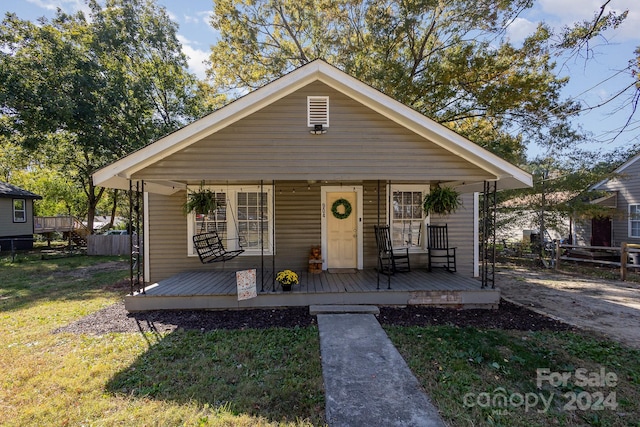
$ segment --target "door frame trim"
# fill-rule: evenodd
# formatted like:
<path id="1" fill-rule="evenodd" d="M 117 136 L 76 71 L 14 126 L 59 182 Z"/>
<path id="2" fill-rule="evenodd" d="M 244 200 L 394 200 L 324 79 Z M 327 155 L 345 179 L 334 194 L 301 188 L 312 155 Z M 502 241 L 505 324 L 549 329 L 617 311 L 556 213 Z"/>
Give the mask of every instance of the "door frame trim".
<path id="1" fill-rule="evenodd" d="M 327 216 L 330 210 L 326 205 L 327 193 L 340 192 L 356 192 L 356 212 L 357 240 L 356 244 L 357 256 L 357 269 L 362 271 L 363 267 L 363 185 L 355 185 L 353 186 L 321 186 L 321 249 L 323 262 L 322 267 L 324 271 L 328 268 L 327 243 Z"/>

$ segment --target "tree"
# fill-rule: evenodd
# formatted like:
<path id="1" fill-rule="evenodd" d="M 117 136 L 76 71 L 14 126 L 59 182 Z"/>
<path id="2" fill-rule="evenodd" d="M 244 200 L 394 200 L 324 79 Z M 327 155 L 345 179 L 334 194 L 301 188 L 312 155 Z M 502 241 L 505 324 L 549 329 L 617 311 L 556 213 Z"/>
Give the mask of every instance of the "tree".
<path id="1" fill-rule="evenodd" d="M 584 66 L 588 69 L 588 62 L 595 57 L 592 42 L 597 39 L 604 41 L 605 47 L 608 42 L 604 35 L 606 31 L 611 29 L 615 30 L 628 16 L 628 9 L 617 14 L 615 10 L 606 10 L 613 0 L 606 0 L 594 14 L 592 19 L 576 22 L 573 26 L 564 27 L 560 35 L 560 41 L 554 46 L 562 51 L 566 51 L 567 60 L 578 57 L 584 58 Z M 629 52 L 631 59 L 624 69 L 616 70 L 614 74 L 625 74 L 629 76 L 629 80 L 627 84 L 621 87 L 597 105 L 583 107 L 582 111 L 599 109 L 615 100 L 621 100 L 620 106 L 615 109 L 621 111 L 628 110 L 628 118 L 625 124 L 614 132 L 615 136 L 611 138 L 612 142 L 626 130 L 634 131 L 638 128 L 629 129 L 637 111 L 640 100 L 640 46 L 633 52 Z"/>
<path id="2" fill-rule="evenodd" d="M 220 33 L 220 40 L 212 47 L 210 76 L 218 88 L 241 92 L 256 88 L 315 58 L 321 58 L 409 106 L 517 163 L 524 162 L 525 142 L 543 140 L 557 126 L 562 126 L 578 106 L 560 99 L 560 91 L 567 80 L 555 76 L 549 49 L 551 32 L 543 25 L 517 49 L 504 38 L 506 26 L 524 9 L 530 6 L 530 0 L 410 0 L 406 1 L 336 0 L 261 0 L 251 1 L 223 0 L 215 3 L 212 24 Z"/>
<path id="3" fill-rule="evenodd" d="M 558 150 L 550 151 L 544 156 L 540 156 L 529 163 L 526 167 L 533 177 L 533 188 L 498 192 L 498 218 L 495 230 L 519 228 L 537 230 L 543 240 L 549 231 L 553 231 L 562 237 L 573 237 L 573 231 L 567 227 L 571 220 L 588 220 L 595 217 L 611 215 L 611 210 L 605 206 L 590 203 L 594 200 L 606 195 L 603 191 L 589 190 L 595 183 L 615 177 L 614 169 L 636 154 L 625 150 L 619 150 L 599 155 L 571 148 L 569 153 Z M 537 249 L 542 256 L 543 246 L 538 245 Z"/>
<path id="4" fill-rule="evenodd" d="M 88 0 L 91 11 L 88 19 L 81 13 L 69 15 L 59 10 L 52 21 L 41 19 L 38 25 L 19 19 L 13 14 L 8 14 L 0 27 L 0 108 L 4 134 L 31 150 L 49 151 L 53 154 L 52 162 L 63 165 L 85 193 L 88 223 L 92 224 L 98 204 L 105 190 L 94 186 L 90 176 L 95 170 L 175 129 L 203 111 L 196 94 L 201 90 L 195 77 L 188 72 L 186 60 L 176 36 L 176 26 L 170 20 L 165 10 L 156 6 L 152 0 L 107 0 L 103 8 L 97 0 Z"/>

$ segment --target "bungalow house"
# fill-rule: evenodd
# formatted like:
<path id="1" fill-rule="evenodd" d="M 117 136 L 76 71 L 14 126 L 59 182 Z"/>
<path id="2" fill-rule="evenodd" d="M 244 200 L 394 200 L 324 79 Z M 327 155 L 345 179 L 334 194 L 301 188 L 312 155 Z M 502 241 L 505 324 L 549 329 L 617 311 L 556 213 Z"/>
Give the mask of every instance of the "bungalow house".
<path id="1" fill-rule="evenodd" d="M 471 280 L 478 289 L 479 263 L 478 194 L 489 181 L 496 189 L 519 188 L 532 185 L 532 176 L 468 140 L 323 61 L 317 59 L 169 135 L 97 171 L 93 176 L 95 185 L 113 188 L 142 190 L 144 282 L 162 286 L 171 282 L 179 286 L 197 288 L 194 273 L 233 271 L 256 268 L 259 272 L 291 269 L 304 276 L 308 269 L 310 248 L 320 246 L 322 274 L 302 278 L 295 305 L 306 305 L 315 301 L 308 295 L 322 287 L 345 291 L 347 277 L 363 277 L 377 268 L 378 258 L 374 225 L 389 225 L 394 246 L 408 247 L 412 271 L 426 270 L 426 224 L 448 224 L 450 246 L 457 247 L 457 273 L 443 276 L 450 282 L 456 277 Z M 194 246 L 193 235 L 215 228 L 226 240 L 226 250 L 244 249 L 241 255 L 223 263 L 202 264 Z M 462 194 L 462 207 L 450 216 L 425 215 L 421 208 L 424 196 L 436 185 L 454 187 Z M 214 192 L 221 206 L 211 215 L 184 214 L 183 209 L 188 193 L 202 186 Z M 201 302 L 189 307 L 207 308 L 220 307 L 210 302 Z M 152 308 L 177 308 L 185 306 L 166 303 Z M 341 296 L 339 302 L 367 301 L 347 299 Z M 405 280 L 399 272 L 392 280 Z M 339 300 L 327 298 L 316 301 L 335 302 Z M 132 301 L 128 309 L 139 309 Z M 151 286 L 144 294 L 151 295 Z"/>
<path id="2" fill-rule="evenodd" d="M 43 198 L 40 196 L 10 184 L 0 181 L 0 250 L 28 250 L 33 248 L 34 222 L 33 217 L 34 213 L 33 206 L 33 201 Z"/>
<path id="3" fill-rule="evenodd" d="M 593 218 L 587 221 L 576 220 L 576 243 L 592 246 L 608 246 L 619 247 L 622 242 L 640 244 L 640 154 L 637 154 L 614 171 L 614 177 L 600 182 L 592 186 L 589 190 L 596 191 L 602 191 L 606 193 L 604 196 L 591 202 L 609 209 L 610 214 L 602 217 Z"/>

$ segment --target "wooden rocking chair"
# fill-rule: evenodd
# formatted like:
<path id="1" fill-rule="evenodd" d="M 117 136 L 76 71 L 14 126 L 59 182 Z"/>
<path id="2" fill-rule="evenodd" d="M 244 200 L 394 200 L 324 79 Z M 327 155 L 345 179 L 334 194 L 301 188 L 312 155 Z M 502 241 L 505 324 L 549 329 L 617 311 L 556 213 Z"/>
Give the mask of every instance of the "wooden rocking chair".
<path id="1" fill-rule="evenodd" d="M 443 264 L 442 267 L 451 272 L 456 272 L 456 247 L 449 247 L 448 238 L 448 229 L 447 225 L 441 226 L 436 226 L 428 225 L 428 270 L 431 271 L 434 259 Z"/>
<path id="2" fill-rule="evenodd" d="M 232 259 L 244 252 L 240 238 L 238 241 L 239 249 L 230 251 L 227 251 L 224 246 L 221 239 L 216 231 L 209 231 L 204 233 L 193 235 L 193 242 L 201 262 L 205 263 L 224 262 Z"/>
<path id="3" fill-rule="evenodd" d="M 408 248 L 398 248 L 394 249 L 392 243 L 390 236 L 390 226 L 374 226 L 377 246 L 378 250 L 379 266 L 379 271 L 385 274 L 393 274 L 397 272 L 406 272 L 410 271 L 410 265 Z"/>

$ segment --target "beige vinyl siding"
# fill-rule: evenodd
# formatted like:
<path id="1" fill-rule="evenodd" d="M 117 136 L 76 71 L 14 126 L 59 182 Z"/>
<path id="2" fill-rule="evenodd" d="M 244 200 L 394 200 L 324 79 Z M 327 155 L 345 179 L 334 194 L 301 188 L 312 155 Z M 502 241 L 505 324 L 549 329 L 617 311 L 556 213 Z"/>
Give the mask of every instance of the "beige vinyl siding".
<path id="1" fill-rule="evenodd" d="M 430 224 L 437 225 L 448 224 L 449 244 L 450 247 L 456 247 L 456 255 L 457 269 L 458 273 L 467 276 L 473 276 L 474 267 L 473 263 L 474 239 L 474 199 L 473 194 L 464 194 L 462 197 L 462 206 L 454 213 L 446 217 L 433 215 L 429 218 Z"/>
<path id="2" fill-rule="evenodd" d="M 440 180 L 480 181 L 495 178 L 456 155 L 441 148 L 355 101 L 317 81 L 294 93 L 194 144 L 134 174 L 134 178 L 187 181 L 197 183 L 201 180 L 303 180 L 358 181 L 372 179 L 421 181 Z M 330 96 L 330 127 L 325 135 L 311 135 L 307 126 L 306 105 L 308 95 Z"/>
<path id="3" fill-rule="evenodd" d="M 161 280 L 183 271 L 202 270 L 228 270 L 230 275 L 237 270 L 248 268 L 261 269 L 261 256 L 240 256 L 226 263 L 201 264 L 198 258 L 187 256 L 187 220 L 181 210 L 187 193 L 180 192 L 170 196 L 149 194 L 149 262 L 151 283 Z M 341 183 L 309 183 L 305 181 L 275 182 L 274 190 L 276 207 L 275 222 L 276 270 L 288 268 L 300 271 L 307 270 L 310 247 L 321 244 L 321 186 L 326 185 L 337 185 Z M 374 268 L 377 263 L 377 253 L 373 228 L 380 217 L 380 223 L 386 224 L 386 183 L 380 183 L 380 211 L 378 211 L 378 181 L 342 183 L 346 185 L 363 185 L 363 250 L 364 268 Z M 464 206 L 455 214 L 445 218 L 432 218 L 432 222 L 449 222 L 451 244 L 458 246 L 458 272 L 470 276 L 473 272 L 473 196 L 464 196 Z M 411 254 L 414 268 L 426 268 L 426 257 L 422 254 Z M 264 256 L 265 268 L 270 270 L 272 266 L 272 256 Z"/>
<path id="4" fill-rule="evenodd" d="M 151 283 L 171 276 L 179 272 L 216 269 L 235 270 L 256 267 L 255 257 L 248 257 L 238 258 L 225 263 L 202 264 L 197 256 L 187 256 L 187 219 L 183 212 L 182 207 L 186 199 L 186 192 L 182 191 L 170 196 L 166 196 L 154 194 L 149 194 L 148 206 L 149 216 L 148 220 L 149 236 L 149 266 Z"/>
<path id="5" fill-rule="evenodd" d="M 617 208 L 614 215 L 612 211 L 612 246 L 620 246 L 621 242 L 634 243 L 640 243 L 640 239 L 629 237 L 628 216 L 630 204 L 640 204 L 640 161 L 635 161 L 622 171 L 621 176 L 607 182 L 597 189 L 617 192 Z"/>
<path id="6" fill-rule="evenodd" d="M 170 196 L 149 194 L 149 228 L 150 250 L 149 256 L 151 281 L 161 280 L 182 271 L 209 269 L 222 269 L 232 271 L 248 268 L 261 269 L 263 259 L 258 255 L 242 255 L 228 262 L 202 265 L 197 257 L 187 256 L 187 220 L 181 210 L 186 196 L 186 192 L 180 192 Z M 320 184 L 309 185 L 306 181 L 276 183 L 274 190 L 276 205 L 275 223 L 276 269 L 288 268 L 297 270 L 306 269 L 308 265 L 308 257 L 311 247 L 321 243 L 320 203 Z M 264 256 L 265 269 L 272 269 L 272 256 Z"/>
<path id="7" fill-rule="evenodd" d="M 317 183 L 312 185 L 304 181 L 275 183 L 275 221 L 276 269 L 307 269 L 311 246 L 321 246 L 321 184 Z"/>
<path id="8" fill-rule="evenodd" d="M 33 201 L 30 199 L 25 199 L 21 197 L 15 197 L 15 199 L 21 199 L 25 200 L 26 212 L 26 222 L 21 222 L 19 223 L 13 222 L 13 202 L 14 198 L 9 197 L 5 198 L 0 198 L 0 237 L 19 236 L 32 235 L 34 230 L 33 227 Z"/>

